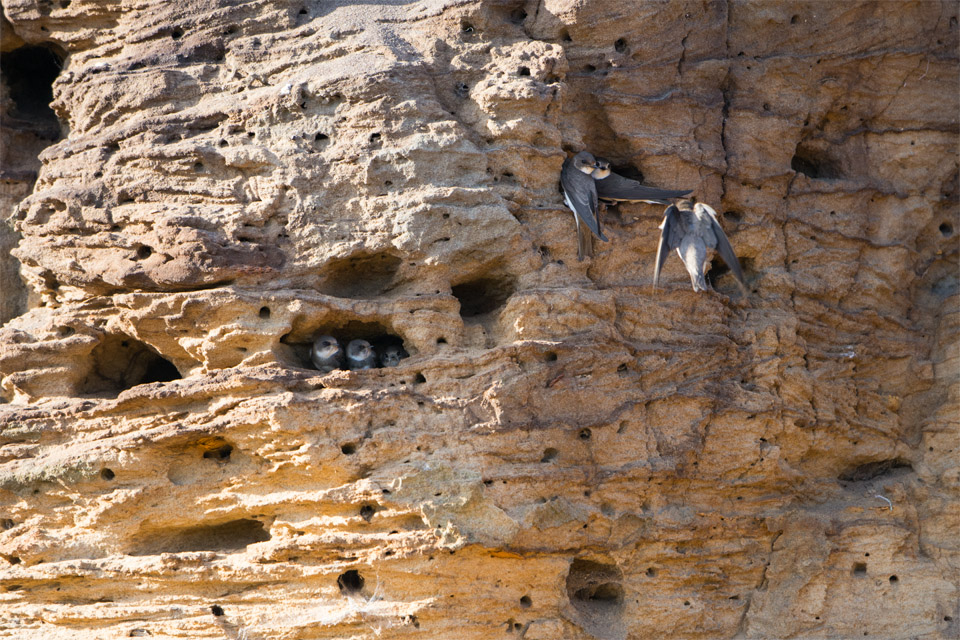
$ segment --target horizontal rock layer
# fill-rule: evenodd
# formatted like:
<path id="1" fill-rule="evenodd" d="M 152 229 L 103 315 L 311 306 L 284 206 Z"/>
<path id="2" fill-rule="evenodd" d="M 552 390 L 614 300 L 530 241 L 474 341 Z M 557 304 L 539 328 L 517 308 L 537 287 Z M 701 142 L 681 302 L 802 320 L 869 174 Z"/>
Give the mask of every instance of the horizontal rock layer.
<path id="1" fill-rule="evenodd" d="M 321 638 L 851 638 L 949 638 L 958 634 L 958 243 L 958 17 L 955 3 L 499 1 L 145 2 L 5 0 L 1 201 L 15 225 L 0 240 L 18 247 L 0 260 L 6 323 L 0 333 L 0 638 Z M 595 259 L 577 262 L 574 224 L 557 186 L 566 153 L 586 148 L 611 160 L 615 170 L 663 188 L 689 188 L 718 211 L 747 276 L 747 297 L 717 261 L 710 272 L 715 292 L 693 294 L 679 259 L 670 257 L 657 292 L 651 287 L 661 208 L 641 203 L 606 207 Z M 310 366 L 309 345 L 321 334 L 401 341 L 410 355 L 398 368 L 321 373 Z M 41 105 L 44 56 L 54 59 L 53 119 Z M 29 301 L 12 274 L 19 270 L 30 289 Z"/>

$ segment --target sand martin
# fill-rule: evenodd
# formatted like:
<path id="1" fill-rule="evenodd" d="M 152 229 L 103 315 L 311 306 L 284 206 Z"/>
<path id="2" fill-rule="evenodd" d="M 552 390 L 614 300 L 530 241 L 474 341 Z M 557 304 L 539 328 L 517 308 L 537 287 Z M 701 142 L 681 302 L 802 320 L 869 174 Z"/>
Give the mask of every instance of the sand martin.
<path id="1" fill-rule="evenodd" d="M 368 341 L 360 339 L 356 339 L 349 342 L 346 352 L 347 365 L 350 370 L 369 369 L 377 367 L 377 359 L 373 349 Z"/>
<path id="2" fill-rule="evenodd" d="M 694 291 L 707 290 L 707 285 L 704 274 L 708 268 L 707 249 L 716 249 L 737 280 L 742 290 L 746 293 L 744 278 L 738 259 L 717 220 L 715 211 L 710 207 L 701 203 L 694 203 L 689 200 L 682 200 L 675 205 L 669 205 L 665 211 L 657 253 L 654 276 L 654 289 L 658 284 L 661 270 L 670 251 L 675 249 L 683 262 L 690 276 Z"/>
<path id="3" fill-rule="evenodd" d="M 400 360 L 408 357 L 409 355 L 400 345 L 388 345 L 380 352 L 380 360 L 383 367 L 395 367 L 400 364 Z"/>
<path id="4" fill-rule="evenodd" d="M 646 186 L 635 180 L 629 179 L 612 172 L 609 161 L 603 158 L 596 158 L 593 176 L 599 199 L 612 201 L 643 202 L 666 205 L 670 204 L 669 200 L 685 196 L 691 192 L 690 190 L 667 190 Z"/>
<path id="5" fill-rule="evenodd" d="M 607 241 L 601 229 L 598 207 L 598 197 L 593 174 L 596 168 L 596 161 L 593 155 L 585 151 L 581 151 L 571 158 L 565 159 L 561 173 L 561 185 L 563 190 L 565 203 L 574 213 L 578 237 L 578 260 L 582 261 L 584 256 L 593 256 L 593 235 L 602 240 Z M 587 225 L 585 230 L 582 225 Z"/>
<path id="6" fill-rule="evenodd" d="M 322 335 L 317 338 L 313 345 L 311 353 L 311 359 L 315 367 L 323 373 L 327 373 L 336 369 L 342 369 L 344 364 L 344 356 L 343 351 L 337 340 L 331 336 L 327 335 Z"/>

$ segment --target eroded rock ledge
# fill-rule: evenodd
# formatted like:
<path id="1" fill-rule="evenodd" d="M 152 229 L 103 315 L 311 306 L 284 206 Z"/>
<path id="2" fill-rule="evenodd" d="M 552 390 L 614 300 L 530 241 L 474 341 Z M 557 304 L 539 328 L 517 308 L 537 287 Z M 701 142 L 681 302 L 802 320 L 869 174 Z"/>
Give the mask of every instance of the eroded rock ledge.
<path id="1" fill-rule="evenodd" d="M 487 1 L 357 2 L 145 2 L 4 0 L 2 209 L 15 225 L 0 240 L 17 248 L 1 258 L 0 354 L 0 638 L 394 638 L 946 638 L 958 635 L 958 503 L 958 14 L 951 2 L 831 3 Z M 745 299 L 718 263 L 711 273 L 716 293 L 695 295 L 677 261 L 668 261 L 664 289 L 650 291 L 660 209 L 639 203 L 607 208 L 607 242 L 592 261 L 577 263 L 573 224 L 556 185 L 565 153 L 585 147 L 611 159 L 617 169 L 657 186 L 687 188 L 719 210 L 752 290 Z M 307 345 L 319 333 L 400 340 L 411 355 L 398 368 L 322 374 L 308 366 Z M 39 112 L 44 100 L 15 57 L 50 56 L 60 68 L 52 89 L 55 120 Z M 30 298 L 11 279 L 18 269 L 29 286 Z"/>

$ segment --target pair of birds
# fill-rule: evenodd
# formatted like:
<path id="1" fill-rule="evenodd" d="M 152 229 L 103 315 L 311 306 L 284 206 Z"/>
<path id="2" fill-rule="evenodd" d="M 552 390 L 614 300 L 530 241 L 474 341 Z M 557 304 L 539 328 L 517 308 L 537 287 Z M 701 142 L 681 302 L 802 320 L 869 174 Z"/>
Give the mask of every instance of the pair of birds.
<path id="1" fill-rule="evenodd" d="M 694 291 L 707 290 L 705 274 L 708 269 L 708 249 L 715 249 L 726 263 L 741 286 L 745 287 L 744 278 L 738 259 L 717 220 L 717 213 L 709 206 L 683 199 L 673 205 L 670 201 L 688 195 L 691 190 L 667 190 L 650 187 L 612 172 L 609 161 L 595 157 L 587 151 L 582 151 L 564 161 L 561 173 L 561 184 L 566 205 L 573 211 L 578 233 L 578 261 L 593 254 L 593 237 L 608 241 L 602 231 L 598 201 L 639 202 L 668 205 L 662 222 L 654 275 L 654 288 L 658 285 L 661 270 L 671 250 L 676 250 L 688 271 Z"/>
<path id="2" fill-rule="evenodd" d="M 336 369 L 360 370 L 380 367 L 397 367 L 402 359 L 409 356 L 400 345 L 388 345 L 382 348 L 378 354 L 367 340 L 355 339 L 349 342 L 345 352 L 336 338 L 328 335 L 321 335 L 315 340 L 311 350 L 311 359 L 315 367 L 323 373 L 327 373 Z"/>

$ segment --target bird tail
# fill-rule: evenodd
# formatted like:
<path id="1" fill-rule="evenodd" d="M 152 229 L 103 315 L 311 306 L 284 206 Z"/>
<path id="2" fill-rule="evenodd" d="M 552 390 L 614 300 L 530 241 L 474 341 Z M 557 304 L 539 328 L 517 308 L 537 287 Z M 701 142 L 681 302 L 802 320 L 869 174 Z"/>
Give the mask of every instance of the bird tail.
<path id="1" fill-rule="evenodd" d="M 703 273 L 696 273 L 691 275 L 692 286 L 695 292 L 702 291 L 707 291 L 707 283 L 705 277 Z"/>
<path id="2" fill-rule="evenodd" d="M 594 238 L 592 232 L 580 223 L 579 217 L 575 215 L 577 228 L 578 244 L 578 261 L 583 261 L 585 257 L 594 257 Z"/>

